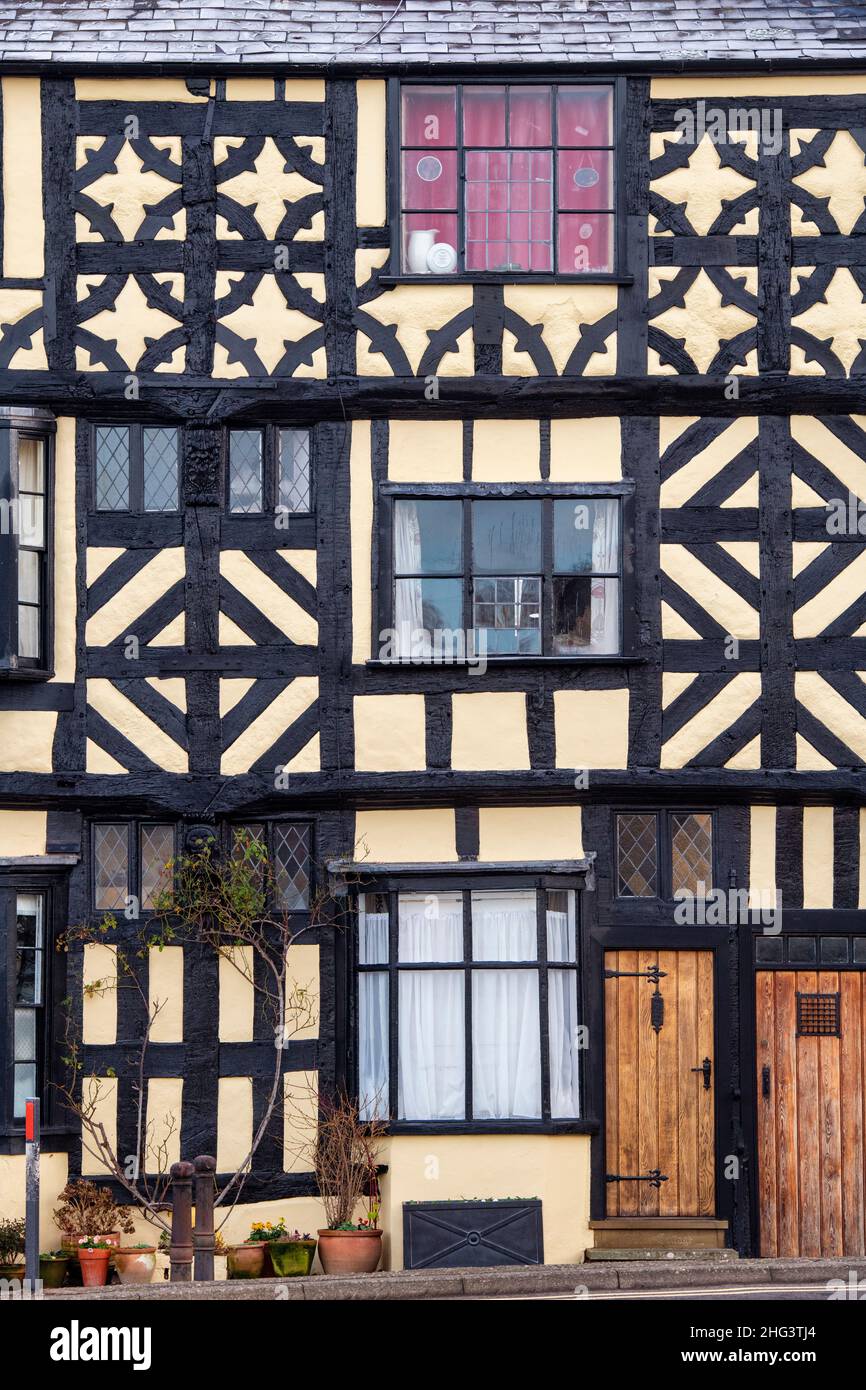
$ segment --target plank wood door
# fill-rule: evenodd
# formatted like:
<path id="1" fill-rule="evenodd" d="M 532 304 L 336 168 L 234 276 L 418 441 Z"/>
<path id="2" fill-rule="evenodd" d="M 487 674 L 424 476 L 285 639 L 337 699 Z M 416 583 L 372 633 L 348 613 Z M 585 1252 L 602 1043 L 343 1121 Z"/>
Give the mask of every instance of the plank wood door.
<path id="1" fill-rule="evenodd" d="M 610 951 L 605 954 L 606 1124 L 606 1174 L 633 1179 L 657 1169 L 667 1180 L 654 1187 L 649 1181 L 606 1181 L 606 1216 L 715 1216 L 713 964 L 711 951 Z M 663 974 L 657 984 L 664 1006 L 651 1004 L 657 985 L 645 976 L 655 966 Z M 705 1058 L 711 1070 L 701 1069 Z"/>
<path id="2" fill-rule="evenodd" d="M 866 1254 L 864 1119 L 866 1060 L 866 972 L 762 971 L 756 975 L 757 1082 L 760 1242 L 762 1256 L 807 1257 Z M 838 994 L 839 1036 L 798 1036 L 797 994 Z"/>

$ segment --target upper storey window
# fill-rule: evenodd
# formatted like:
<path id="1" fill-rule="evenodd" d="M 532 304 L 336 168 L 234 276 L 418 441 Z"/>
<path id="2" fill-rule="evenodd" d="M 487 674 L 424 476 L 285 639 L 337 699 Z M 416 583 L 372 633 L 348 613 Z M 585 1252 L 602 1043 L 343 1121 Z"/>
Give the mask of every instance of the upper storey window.
<path id="1" fill-rule="evenodd" d="M 179 432 L 175 427 L 107 424 L 95 427 L 95 505 L 97 511 L 145 513 L 176 512 L 179 508 Z"/>
<path id="2" fill-rule="evenodd" d="M 0 414 L 0 673 L 44 677 L 51 669 L 50 575 L 51 571 L 51 444 L 54 420 L 43 412 L 5 408 Z"/>
<path id="3" fill-rule="evenodd" d="M 610 84 L 485 84 L 403 85 L 401 105 L 401 269 L 405 275 L 494 274 L 504 276 L 613 274 L 615 267 L 614 85 Z"/>
<path id="4" fill-rule="evenodd" d="M 264 429 L 239 429 L 230 431 L 228 459 L 228 510 L 233 514 L 250 515 L 272 512 L 279 514 L 309 514 L 312 510 L 312 473 L 310 432 L 305 429 L 286 427 L 268 427 Z"/>

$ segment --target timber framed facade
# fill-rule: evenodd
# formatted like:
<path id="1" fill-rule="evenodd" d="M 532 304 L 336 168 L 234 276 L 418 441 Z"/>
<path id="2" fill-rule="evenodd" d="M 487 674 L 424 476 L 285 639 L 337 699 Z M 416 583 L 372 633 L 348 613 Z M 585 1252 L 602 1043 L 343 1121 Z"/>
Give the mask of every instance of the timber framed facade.
<path id="1" fill-rule="evenodd" d="M 58 1000 L 77 1001 L 87 1066 L 106 1079 L 106 1123 L 134 1150 L 132 1084 L 124 1070 L 145 1021 L 141 1009 L 86 994 L 106 966 L 97 946 L 59 956 L 51 944 L 62 928 L 146 895 L 155 846 L 262 826 L 302 923 L 314 884 L 334 890 L 326 913 L 303 939 L 297 969 L 318 995 L 317 1020 L 283 1048 L 287 1094 L 311 1076 L 375 1096 L 388 1123 L 381 1209 L 391 1268 L 401 1267 L 412 1204 L 526 1196 L 542 1203 L 528 1222 L 548 1261 L 569 1261 L 628 1222 L 714 1234 L 744 1255 L 866 1254 L 866 424 L 861 397 L 866 361 L 866 33 L 843 63 L 816 34 L 807 54 L 752 49 L 665 61 L 661 20 L 651 62 L 610 46 L 608 61 L 545 28 L 549 51 L 466 57 L 447 37 L 433 61 L 374 47 L 247 62 L 181 51 L 153 67 L 118 50 L 103 61 L 3 49 L 0 237 L 0 501 L 29 519 L 0 536 L 0 1009 L 0 1195 L 15 1206 L 23 1151 L 20 1097 L 56 1079 Z M 167 1003 L 148 1057 L 149 1114 L 178 1116 L 174 1158 L 212 1152 L 229 1173 L 264 1110 L 274 1040 L 265 1020 L 213 957 L 175 947 L 140 965 Z M 260 1146 L 236 1216 L 319 1224 L 314 1175 L 296 1169 L 280 1132 Z M 79 1134 L 48 1100 L 46 1182 L 89 1170 Z M 485 647 L 433 648 L 443 630 L 485 635 Z M 408 88 L 435 104 L 433 127 L 405 114 Z M 392 7 L 345 4 L 371 31 Z M 431 898 L 441 935 L 428 940 L 422 905 Z"/>

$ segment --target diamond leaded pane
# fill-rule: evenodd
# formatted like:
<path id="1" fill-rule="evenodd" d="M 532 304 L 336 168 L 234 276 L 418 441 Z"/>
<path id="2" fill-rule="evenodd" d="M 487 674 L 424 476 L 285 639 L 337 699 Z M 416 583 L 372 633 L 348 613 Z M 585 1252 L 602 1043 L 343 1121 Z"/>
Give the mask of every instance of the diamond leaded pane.
<path id="1" fill-rule="evenodd" d="M 309 832 L 307 826 L 277 823 L 274 827 L 274 842 L 275 876 L 280 905 L 288 911 L 303 910 L 309 903 Z"/>
<path id="2" fill-rule="evenodd" d="M 712 819 L 710 813 L 692 813 L 672 816 L 672 886 L 673 894 L 684 891 L 702 897 L 712 885 Z"/>
<path id="3" fill-rule="evenodd" d="M 144 427 L 143 432 L 143 458 L 144 510 L 148 512 L 173 511 L 178 508 L 178 439 L 177 430 L 173 428 Z"/>
<path id="4" fill-rule="evenodd" d="M 234 430 L 230 436 L 229 487 L 229 511 L 236 513 L 257 513 L 263 510 L 262 463 L 262 433 L 256 430 Z"/>
<path id="5" fill-rule="evenodd" d="M 109 910 L 125 907 L 128 894 L 128 874 L 129 860 L 127 827 L 123 824 L 103 824 L 94 827 L 94 901 L 96 909 Z"/>
<path id="6" fill-rule="evenodd" d="M 622 897 L 655 897 L 657 893 L 657 866 L 658 862 L 656 818 L 654 814 L 630 813 L 617 816 L 618 895 Z"/>
<path id="7" fill-rule="evenodd" d="M 308 512 L 310 508 L 310 431 L 295 429 L 283 429 L 280 434 L 280 507 L 289 512 Z"/>
<path id="8" fill-rule="evenodd" d="M 158 893 L 169 886 L 169 872 L 167 865 L 174 855 L 174 828 L 168 824 L 141 826 L 140 839 L 141 871 L 141 905 L 143 909 L 153 909 Z"/>
<path id="9" fill-rule="evenodd" d="M 129 429 L 123 426 L 101 426 L 96 428 L 96 505 L 98 510 L 127 510 L 129 506 L 129 484 L 130 468 Z"/>

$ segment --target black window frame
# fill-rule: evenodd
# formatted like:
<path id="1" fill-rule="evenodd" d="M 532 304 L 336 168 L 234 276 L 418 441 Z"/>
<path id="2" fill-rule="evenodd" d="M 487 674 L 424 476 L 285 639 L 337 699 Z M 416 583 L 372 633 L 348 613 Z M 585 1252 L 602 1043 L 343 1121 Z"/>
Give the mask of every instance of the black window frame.
<path id="1" fill-rule="evenodd" d="M 288 814 L 276 816 L 248 816 L 223 822 L 220 834 L 222 852 L 230 856 L 233 848 L 235 831 L 262 826 L 265 832 L 265 845 L 269 864 L 273 872 L 276 865 L 274 845 L 274 831 L 277 826 L 289 824 L 304 828 L 307 832 L 308 901 L 303 907 L 283 909 L 280 903 L 268 904 L 269 909 L 286 911 L 288 915 L 303 918 L 309 916 L 316 888 L 315 860 L 314 851 L 315 822 L 309 817 Z"/>
<path id="2" fill-rule="evenodd" d="M 389 978 L 389 1076 L 388 1117 L 381 1122 L 390 1134 L 491 1133 L 596 1133 L 599 1124 L 591 1116 L 589 1093 L 591 1079 L 586 1047 L 578 1049 L 580 1117 L 556 1119 L 551 1117 L 548 985 L 549 971 L 563 969 L 576 973 L 578 1025 L 590 1029 L 588 989 L 589 964 L 586 916 L 581 890 L 586 886 L 581 874 L 484 873 L 470 876 L 458 873 L 369 880 L 358 886 L 352 905 L 350 941 L 352 977 L 349 1068 L 353 1095 L 359 1099 L 359 980 L 361 973 L 387 973 Z M 499 1119 L 478 1120 L 471 1117 L 473 1043 L 471 1025 L 472 996 L 471 979 L 473 969 L 533 969 L 538 972 L 541 1082 L 541 1117 L 535 1120 Z M 464 1046 L 465 1118 L 444 1120 L 400 1120 L 397 1115 L 399 1079 L 399 1022 L 398 981 L 400 970 L 461 970 L 464 974 Z M 530 961 L 473 962 L 472 953 L 471 893 L 475 891 L 536 892 L 537 959 Z M 401 894 L 459 894 L 463 895 L 463 960 L 455 962 L 397 962 L 399 924 L 398 899 Z M 574 892 L 576 961 L 567 963 L 547 960 L 546 893 L 558 890 Z M 364 893 L 388 898 L 389 924 L 389 962 L 362 965 L 359 960 L 360 932 L 360 897 Z"/>
<path id="3" fill-rule="evenodd" d="M 706 885 L 709 893 L 721 887 L 718 814 L 715 808 L 705 805 L 688 805 L 665 808 L 649 806 L 615 807 L 612 813 L 612 878 L 614 887 L 613 898 L 618 907 L 653 903 L 674 904 L 676 900 L 673 895 L 673 818 L 691 815 L 709 815 L 711 828 L 711 857 L 712 881 Z M 656 824 L 657 878 L 655 894 L 638 896 L 619 893 L 619 817 L 628 815 L 654 816 Z"/>
<path id="4" fill-rule="evenodd" d="M 107 825 L 127 827 L 127 897 L 135 897 L 138 901 L 138 912 L 135 919 L 150 917 L 155 909 L 143 907 L 142 878 L 141 829 L 150 826 L 170 826 L 173 833 L 173 857 L 178 857 L 180 841 L 180 829 L 178 823 L 169 817 L 144 817 L 131 819 L 126 816 L 94 816 L 90 822 L 88 834 L 88 899 L 91 913 L 97 917 L 115 915 L 125 919 L 125 908 L 121 906 L 111 908 L 99 907 L 96 903 L 96 827 Z"/>
<path id="5" fill-rule="evenodd" d="M 625 210 L 626 78 L 580 74 L 567 79 L 561 75 L 507 76 L 475 73 L 463 76 L 393 77 L 388 79 L 387 114 L 387 193 L 390 228 L 390 254 L 385 273 L 379 273 L 380 283 L 484 283 L 500 285 L 510 283 L 633 283 L 634 276 L 628 273 L 628 243 Z M 612 271 L 562 272 L 557 268 L 545 272 L 465 270 L 464 196 L 464 147 L 461 141 L 462 88 L 486 86 L 521 86 L 603 86 L 612 89 L 613 117 L 613 153 L 613 182 L 614 261 Z M 419 85 L 455 86 L 458 90 L 457 130 L 458 174 L 458 269 L 448 274 L 417 274 L 402 269 L 402 88 Z M 556 102 L 553 98 L 553 258 L 557 267 L 557 187 Z"/>
<path id="6" fill-rule="evenodd" d="M 380 634 L 396 629 L 394 501 L 402 500 L 462 500 L 464 505 L 462 589 L 463 617 L 472 614 L 472 576 L 470 507 L 473 500 L 550 501 L 547 507 L 542 506 L 542 649 L 540 653 L 487 653 L 486 662 L 497 665 L 568 664 L 622 664 L 637 659 L 637 616 L 634 610 L 634 483 L 627 481 L 578 485 L 567 483 L 494 484 L 469 482 L 449 484 L 380 483 L 376 499 L 377 510 L 373 610 Z M 555 654 L 552 650 L 552 601 L 549 597 L 553 579 L 553 502 L 558 500 L 589 501 L 613 499 L 620 503 L 619 549 L 620 635 L 618 653 Z M 414 657 L 373 658 L 369 665 L 398 668 L 444 664 L 435 658 Z M 461 665 L 460 660 L 448 660 L 444 665 Z"/>
<path id="7" fill-rule="evenodd" d="M 263 517 L 272 518 L 282 515 L 288 518 L 311 518 L 316 512 L 316 432 L 312 425 L 282 420 L 278 422 L 260 424 L 237 421 L 227 425 L 225 433 L 225 461 L 223 491 L 223 511 L 232 521 L 249 522 Z M 262 459 L 262 509 L 247 512 L 231 509 L 231 438 L 233 433 L 259 433 L 261 437 Z M 309 504 L 306 510 L 284 508 L 280 501 L 281 433 L 288 430 L 304 431 L 307 435 L 309 443 Z"/>
<path id="8" fill-rule="evenodd" d="M 181 426 L 176 421 L 142 420 L 92 419 L 91 424 L 91 454 L 92 462 L 89 501 L 91 513 L 98 518 L 131 517 L 141 519 L 179 517 L 183 511 L 182 434 Z M 177 507 L 169 509 L 146 510 L 144 504 L 144 429 L 169 429 L 175 432 L 177 444 Z M 123 428 L 128 430 L 129 456 L 128 506 L 123 508 L 100 508 L 97 499 L 97 463 L 98 429 Z"/>
<path id="9" fill-rule="evenodd" d="M 55 512 L 54 496 L 56 423 L 53 417 L 39 411 L 16 413 L 14 408 L 7 414 L 0 413 L 0 500 L 6 513 L 16 519 L 0 529 L 0 679 L 49 680 L 54 674 L 54 534 Z M 19 443 L 20 438 L 36 438 L 43 444 L 44 478 L 44 544 L 42 548 L 20 545 Z M 19 654 L 19 557 L 23 548 L 24 553 L 39 553 L 40 612 L 39 657 L 24 657 Z"/>
<path id="10" fill-rule="evenodd" d="M 68 1135 L 71 1129 L 68 1113 L 64 1111 L 58 1086 L 62 1079 L 62 1038 L 56 1037 L 56 1022 L 62 1016 L 66 987 L 66 955 L 55 948 L 57 937 L 66 920 L 67 873 L 59 870 L 31 869 L 21 866 L 0 871 L 0 937 L 4 942 L 4 949 L 0 950 L 0 1111 L 0 1154 L 24 1152 L 24 1117 L 13 1117 L 14 1012 L 16 925 L 16 907 L 18 894 L 41 894 L 44 899 L 43 939 L 43 1000 L 37 1034 L 37 1094 L 41 1100 L 41 1127 L 43 1135 Z"/>

